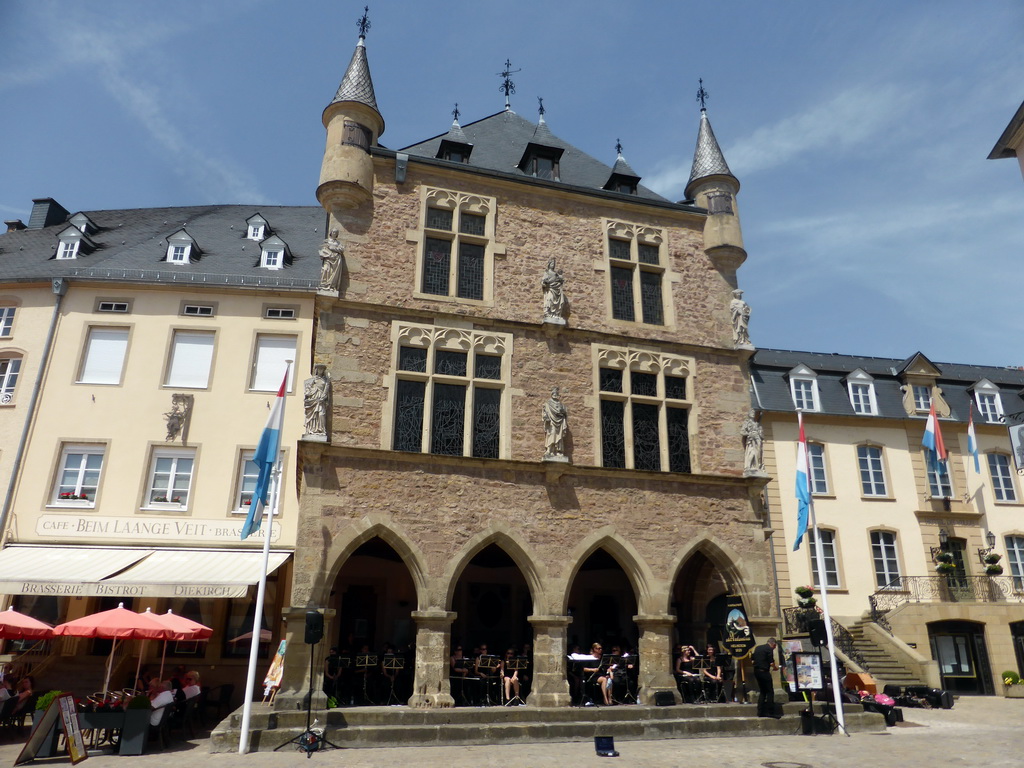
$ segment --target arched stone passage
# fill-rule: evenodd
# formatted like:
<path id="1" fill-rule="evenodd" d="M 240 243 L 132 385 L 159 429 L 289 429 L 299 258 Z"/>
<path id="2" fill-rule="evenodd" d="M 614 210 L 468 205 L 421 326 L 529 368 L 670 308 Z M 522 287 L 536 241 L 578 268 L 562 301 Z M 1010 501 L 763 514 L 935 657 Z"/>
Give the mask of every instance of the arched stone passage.
<path id="1" fill-rule="evenodd" d="M 598 547 L 581 563 L 574 576 L 567 597 L 567 613 L 573 617 L 573 623 L 570 628 L 570 653 L 577 649 L 585 653 L 593 642 L 598 642 L 610 648 L 616 644 L 636 648 L 637 632 L 633 619 L 637 613 L 638 601 L 632 584 L 623 566 L 603 547 Z"/>
<path id="2" fill-rule="evenodd" d="M 725 624 L 724 601 L 727 593 L 744 595 L 744 581 L 737 565 L 738 557 L 715 542 L 706 538 L 691 544 L 680 557 L 670 592 L 671 611 L 676 617 L 676 632 L 675 643 L 691 644 L 702 650 L 708 642 L 717 643 Z"/>

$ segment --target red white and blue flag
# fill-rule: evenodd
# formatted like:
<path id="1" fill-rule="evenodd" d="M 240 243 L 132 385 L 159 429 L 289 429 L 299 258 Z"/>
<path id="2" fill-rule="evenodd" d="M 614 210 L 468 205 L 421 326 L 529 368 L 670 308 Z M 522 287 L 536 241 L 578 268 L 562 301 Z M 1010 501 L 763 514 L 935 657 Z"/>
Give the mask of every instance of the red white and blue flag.
<path id="1" fill-rule="evenodd" d="M 980 475 L 980 464 L 978 450 L 978 446 L 973 419 L 973 403 L 970 403 L 968 430 L 967 429 L 968 450 L 969 454 L 973 456 L 975 472 Z"/>
<path id="2" fill-rule="evenodd" d="M 811 501 L 811 497 L 809 485 L 809 474 L 807 445 L 802 418 L 802 413 L 798 413 L 799 435 L 796 468 L 796 479 L 795 492 L 798 503 L 797 536 L 792 550 L 797 551 L 808 528 L 809 509 Z"/>
<path id="3" fill-rule="evenodd" d="M 259 529 L 268 500 L 274 465 L 278 459 L 283 425 L 285 396 L 288 374 L 287 369 L 252 460 L 260 470 L 247 517 L 241 531 L 241 539 L 243 540 Z"/>
<path id="4" fill-rule="evenodd" d="M 929 470 L 943 476 L 947 473 L 947 459 L 948 455 L 945 448 L 937 416 L 933 399 L 930 406 L 930 411 L 926 425 L 922 443 L 926 451 L 926 458 Z"/>

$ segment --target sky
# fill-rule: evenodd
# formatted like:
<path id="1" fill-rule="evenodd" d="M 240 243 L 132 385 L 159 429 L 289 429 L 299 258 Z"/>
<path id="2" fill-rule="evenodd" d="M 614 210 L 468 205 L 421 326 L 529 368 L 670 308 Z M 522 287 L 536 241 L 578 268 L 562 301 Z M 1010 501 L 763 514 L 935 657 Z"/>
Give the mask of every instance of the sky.
<path id="1" fill-rule="evenodd" d="M 507 57 L 516 71 L 512 110 L 535 121 L 539 96 L 554 134 L 611 166 L 617 140 L 644 184 L 672 200 L 682 200 L 699 124 L 698 77 L 709 93 L 708 114 L 728 163 L 741 183 L 738 203 L 748 257 L 738 276 L 752 309 L 751 340 L 760 347 L 904 358 L 920 350 L 933 361 L 1024 367 L 1024 314 L 1014 309 L 1024 243 L 1024 184 L 1016 161 L 985 159 L 1024 98 L 1024 4 L 1011 0 L 824 3 L 807 0 L 696 2 L 680 0 L 520 0 L 515 2 L 382 0 L 371 3 L 367 49 L 377 100 L 387 126 L 380 143 L 397 149 L 446 131 L 457 101 L 463 125 L 503 109 L 499 73 Z M 167 3 L 120 0 L 0 0 L 0 217 L 27 221 L 33 197 L 53 197 L 70 211 L 210 204 L 314 205 L 325 135 L 320 119 L 351 57 L 363 4 L 338 0 L 177 0 Z"/>

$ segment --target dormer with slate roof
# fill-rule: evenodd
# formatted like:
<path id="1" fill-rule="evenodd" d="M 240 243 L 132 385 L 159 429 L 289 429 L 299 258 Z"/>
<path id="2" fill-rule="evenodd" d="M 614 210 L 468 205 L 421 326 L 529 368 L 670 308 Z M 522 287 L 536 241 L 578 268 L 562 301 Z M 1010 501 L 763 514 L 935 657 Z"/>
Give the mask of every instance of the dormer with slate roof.
<path id="1" fill-rule="evenodd" d="M 968 394 L 974 399 L 974 406 L 980 417 L 980 421 L 990 423 L 1001 423 L 1004 412 L 999 388 L 987 378 L 983 378 L 968 388 Z"/>
<path id="2" fill-rule="evenodd" d="M 76 227 L 82 232 L 87 235 L 95 234 L 98 230 L 97 226 L 84 212 L 80 212 L 69 218 L 69 223 Z"/>
<path id="3" fill-rule="evenodd" d="M 55 258 L 59 260 L 75 259 L 80 255 L 87 254 L 95 250 L 96 246 L 92 239 L 82 230 L 72 224 L 60 231 L 57 236 L 58 242 Z"/>
<path id="4" fill-rule="evenodd" d="M 168 246 L 163 260 L 170 264 L 181 265 L 198 261 L 202 253 L 196 241 L 183 228 L 171 235 L 166 239 Z"/>
<path id="5" fill-rule="evenodd" d="M 940 369 L 921 353 L 917 352 L 902 363 L 895 372 L 902 383 L 903 401 L 904 408 L 908 416 L 927 416 L 934 400 L 936 414 L 940 417 L 949 417 L 951 413 L 950 407 L 944 398 L 942 391 L 937 385 L 937 380 L 942 374 Z"/>
<path id="6" fill-rule="evenodd" d="M 602 189 L 606 190 L 636 195 L 640 177 L 627 163 L 621 152 L 621 146 L 617 146 L 617 157 L 610 176 Z"/>
<path id="7" fill-rule="evenodd" d="M 273 270 L 282 269 L 287 264 L 291 262 L 291 255 L 287 245 L 280 237 L 273 235 L 264 239 L 261 245 L 261 256 L 259 264 L 260 267 Z"/>
<path id="8" fill-rule="evenodd" d="M 547 125 L 542 113 L 533 136 L 526 146 L 517 166 L 524 174 L 538 178 L 556 181 L 560 181 L 559 164 L 564 149 L 555 144 L 555 139 Z"/>
<path id="9" fill-rule="evenodd" d="M 464 163 L 468 162 L 474 146 L 468 139 L 462 129 L 456 117 L 445 137 L 441 141 L 436 156 L 439 159 L 455 162 Z"/>
<path id="10" fill-rule="evenodd" d="M 800 364 L 789 371 L 787 375 L 794 406 L 796 410 L 806 412 L 816 412 L 821 410 L 818 382 L 818 374 L 806 365 Z"/>
<path id="11" fill-rule="evenodd" d="M 256 242 L 260 242 L 270 234 L 270 229 L 267 220 L 258 212 L 246 220 L 247 229 L 246 230 L 246 239 L 252 240 Z"/>

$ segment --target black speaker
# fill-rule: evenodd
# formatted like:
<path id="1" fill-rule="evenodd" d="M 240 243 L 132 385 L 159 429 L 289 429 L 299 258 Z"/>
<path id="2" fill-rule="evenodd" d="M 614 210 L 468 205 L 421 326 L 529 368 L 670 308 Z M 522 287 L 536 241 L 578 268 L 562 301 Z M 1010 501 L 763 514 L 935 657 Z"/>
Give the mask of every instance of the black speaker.
<path id="1" fill-rule="evenodd" d="M 675 697 L 671 691 L 657 691 L 655 694 L 655 701 L 654 699 L 655 706 L 671 706 L 675 704 Z"/>
<path id="2" fill-rule="evenodd" d="M 811 644 L 821 646 L 827 645 L 827 635 L 824 620 L 819 619 L 808 622 L 808 628 Z"/>
<path id="3" fill-rule="evenodd" d="M 314 645 L 320 642 L 323 636 L 324 624 L 323 615 L 317 611 L 308 611 L 305 616 L 305 632 L 304 643 Z"/>

